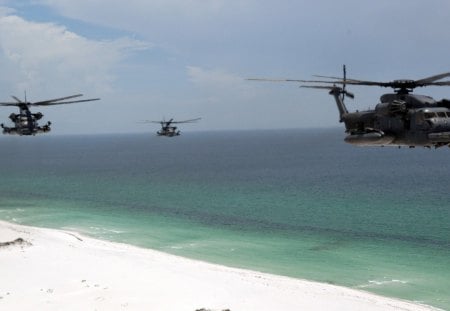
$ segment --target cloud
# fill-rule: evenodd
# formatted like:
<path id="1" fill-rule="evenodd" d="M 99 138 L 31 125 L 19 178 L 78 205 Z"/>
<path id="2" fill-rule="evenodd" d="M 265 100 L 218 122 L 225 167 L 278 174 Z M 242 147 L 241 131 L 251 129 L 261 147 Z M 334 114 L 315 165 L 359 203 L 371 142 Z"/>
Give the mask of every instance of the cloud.
<path id="1" fill-rule="evenodd" d="M 6 8 L 0 8 L 0 63 L 4 69 L 7 68 L 8 75 L 0 78 L 8 88 L 18 91 L 34 89 L 35 94 L 45 90 L 54 92 L 54 88 L 63 91 L 71 91 L 78 89 L 86 89 L 104 92 L 111 91 L 115 78 L 115 69 L 130 52 L 149 48 L 149 44 L 129 38 L 123 38 L 107 41 L 97 41 L 88 39 L 68 30 L 63 26 L 52 23 L 40 23 L 28 21 L 16 15 L 10 15 L 11 11 Z"/>
<path id="2" fill-rule="evenodd" d="M 63 16 L 110 28 L 123 30 L 138 34 L 143 37 L 147 38 L 159 46 L 172 50 L 179 50 L 181 46 L 187 49 L 192 44 L 197 47 L 205 38 L 222 37 L 222 33 L 229 31 L 237 20 L 246 19 L 246 15 L 251 14 L 254 7 L 249 3 L 257 3 L 256 0 L 156 0 L 149 1 L 145 0 L 130 0 L 126 1 L 116 0 L 79 0 L 75 1 L 67 0 L 34 0 L 34 2 L 47 7 Z"/>

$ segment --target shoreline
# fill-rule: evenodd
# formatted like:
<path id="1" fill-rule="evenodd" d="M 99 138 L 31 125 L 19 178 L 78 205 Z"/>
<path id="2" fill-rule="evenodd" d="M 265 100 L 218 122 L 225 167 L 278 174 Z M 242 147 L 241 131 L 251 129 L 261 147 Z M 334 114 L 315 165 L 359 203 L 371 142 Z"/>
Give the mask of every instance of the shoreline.
<path id="1" fill-rule="evenodd" d="M 327 284 L 212 264 L 125 244 L 94 239 L 69 231 L 25 226 L 0 220 L 0 308 L 7 310 L 81 310 L 85 309 L 108 310 L 202 310 L 288 310 L 440 310 L 433 307 L 398 299 L 385 297 L 359 290 Z"/>

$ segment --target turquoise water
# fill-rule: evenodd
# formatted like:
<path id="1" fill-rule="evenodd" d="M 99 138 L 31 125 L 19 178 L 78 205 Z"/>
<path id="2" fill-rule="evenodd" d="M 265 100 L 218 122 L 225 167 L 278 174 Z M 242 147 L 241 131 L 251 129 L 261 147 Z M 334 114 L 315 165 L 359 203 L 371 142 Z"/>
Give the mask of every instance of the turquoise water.
<path id="1" fill-rule="evenodd" d="M 374 148 L 357 148 L 344 144 L 341 129 L 305 130 L 191 133 L 170 139 L 148 135 L 139 135 L 1 137 L 0 142 L 0 219 L 31 225 L 70 229 L 101 238 L 152 248 L 179 255 L 232 266 L 331 283 L 421 302 L 450 310 L 450 204 L 448 159 L 450 150 Z"/>

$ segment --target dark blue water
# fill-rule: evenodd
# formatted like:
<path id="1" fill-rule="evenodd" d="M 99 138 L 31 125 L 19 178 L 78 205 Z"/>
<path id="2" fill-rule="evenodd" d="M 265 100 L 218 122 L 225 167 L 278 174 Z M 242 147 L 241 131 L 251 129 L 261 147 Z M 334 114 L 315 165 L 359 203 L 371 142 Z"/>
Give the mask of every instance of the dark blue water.
<path id="1" fill-rule="evenodd" d="M 450 310 L 450 171 L 448 163 L 450 149 L 357 148 L 344 143 L 342 129 L 295 130 L 186 133 L 179 137 L 169 138 L 144 135 L 0 137 L 0 218 L 25 224 L 76 230 L 100 238 L 124 242 L 211 262 L 342 285 L 421 302 Z"/>

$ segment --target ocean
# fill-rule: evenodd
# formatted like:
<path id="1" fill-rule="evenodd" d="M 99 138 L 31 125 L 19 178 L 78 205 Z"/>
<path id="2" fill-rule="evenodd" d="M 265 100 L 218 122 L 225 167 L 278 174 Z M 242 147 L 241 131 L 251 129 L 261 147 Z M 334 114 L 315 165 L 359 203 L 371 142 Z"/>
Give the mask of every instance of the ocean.
<path id="1" fill-rule="evenodd" d="M 450 310 L 450 149 L 354 147 L 343 142 L 344 134 L 342 128 L 238 131 L 187 132 L 177 138 L 158 137 L 152 133 L 78 136 L 47 135 L 32 137 L 0 136 L 0 219 L 27 225 L 74 230 L 97 238 L 127 243 L 182 256 L 220 264 L 350 287 L 388 296 L 415 301 Z"/>

